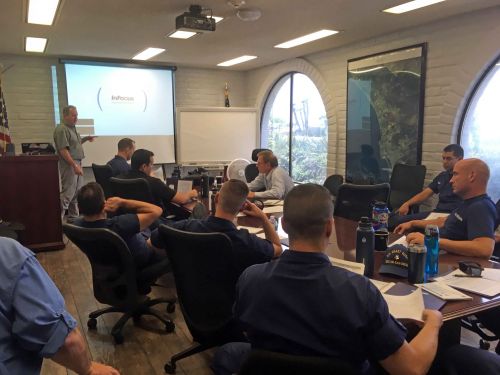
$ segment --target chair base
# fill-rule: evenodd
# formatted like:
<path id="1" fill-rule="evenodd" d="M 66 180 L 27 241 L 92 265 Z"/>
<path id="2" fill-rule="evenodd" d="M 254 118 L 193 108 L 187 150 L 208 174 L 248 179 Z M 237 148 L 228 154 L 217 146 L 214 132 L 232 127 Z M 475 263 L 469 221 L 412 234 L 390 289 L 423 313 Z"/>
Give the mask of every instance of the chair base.
<path id="1" fill-rule="evenodd" d="M 171 319 L 166 319 L 150 307 L 162 303 L 167 303 L 167 311 L 172 313 L 175 309 L 176 298 L 166 299 L 165 298 L 151 299 L 147 298 L 144 302 L 133 307 L 127 306 L 117 307 L 119 306 L 112 306 L 94 311 L 89 314 L 89 318 L 87 325 L 89 329 L 95 329 L 97 325 L 97 321 L 96 318 L 106 313 L 119 312 L 124 313 L 111 329 L 111 334 L 114 338 L 115 344 L 122 344 L 124 341 L 122 330 L 124 326 L 130 318 L 133 318 L 135 324 L 137 323 L 142 315 L 150 315 L 154 316 L 164 324 L 166 332 L 170 333 L 174 331 L 175 325 Z"/>
<path id="2" fill-rule="evenodd" d="M 176 370 L 176 362 L 182 359 L 198 353 L 202 352 L 217 345 L 204 345 L 195 342 L 192 346 L 172 356 L 169 362 L 166 363 L 164 367 L 165 372 L 169 374 L 175 374 Z"/>

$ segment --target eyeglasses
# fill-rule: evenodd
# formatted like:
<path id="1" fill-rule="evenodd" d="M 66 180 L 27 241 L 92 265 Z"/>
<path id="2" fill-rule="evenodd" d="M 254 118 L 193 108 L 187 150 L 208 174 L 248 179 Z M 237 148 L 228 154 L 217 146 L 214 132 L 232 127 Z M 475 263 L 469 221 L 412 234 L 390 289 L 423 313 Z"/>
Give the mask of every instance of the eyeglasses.
<path id="1" fill-rule="evenodd" d="M 460 261 L 459 263 L 458 261 L 459 267 L 459 269 L 467 275 L 473 277 L 480 277 L 483 269 L 480 264 L 476 263 L 477 262 Z"/>

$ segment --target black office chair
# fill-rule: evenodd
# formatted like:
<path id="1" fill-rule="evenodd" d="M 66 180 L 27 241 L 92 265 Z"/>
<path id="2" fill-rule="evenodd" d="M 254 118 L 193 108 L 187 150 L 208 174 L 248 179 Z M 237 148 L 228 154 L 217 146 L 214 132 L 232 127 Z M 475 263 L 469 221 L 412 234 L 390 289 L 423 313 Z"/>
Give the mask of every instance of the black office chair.
<path id="1" fill-rule="evenodd" d="M 331 195 L 335 198 L 337 198 L 339 186 L 343 184 L 344 180 L 342 175 L 335 174 L 327 177 L 323 185 L 325 187 L 329 190 Z"/>
<path id="2" fill-rule="evenodd" d="M 110 182 L 110 178 L 112 177 L 112 170 L 111 166 L 107 165 L 98 165 L 93 162 L 92 167 L 93 173 L 96 181 L 102 188 L 104 192 L 106 198 L 113 196 L 113 193 Z"/>
<path id="3" fill-rule="evenodd" d="M 122 330 L 127 321 L 132 317 L 136 324 L 142 315 L 152 315 L 158 318 L 165 326 L 166 332 L 173 332 L 175 326 L 171 319 L 166 319 L 150 307 L 162 303 L 167 303 L 167 312 L 175 311 L 176 298 L 164 299 L 166 298 L 151 299 L 147 296 L 158 277 L 169 271 L 169 261 L 166 259 L 155 264 L 140 270 L 136 270 L 133 258 L 125 242 L 119 235 L 108 229 L 102 228 L 84 228 L 70 224 L 63 224 L 63 230 L 66 235 L 87 257 L 91 265 L 92 272 L 94 296 L 99 302 L 110 306 L 90 313 L 87 325 L 89 329 L 95 329 L 97 325 L 96 318 L 105 313 L 122 312 L 123 314 L 113 327 L 111 333 L 116 344 L 120 344 L 124 341 Z"/>
<path id="4" fill-rule="evenodd" d="M 390 180 L 390 187 L 391 189 L 388 208 L 392 211 L 397 210 L 405 202 L 415 195 L 422 191 L 426 173 L 426 167 L 423 165 L 411 165 L 401 164 L 397 163 L 393 168 Z M 410 213 L 417 213 L 419 209 L 418 205 L 415 205 L 410 208 Z"/>
<path id="5" fill-rule="evenodd" d="M 365 185 L 343 184 L 339 187 L 334 209 L 334 216 L 338 216 L 357 221 L 364 216 L 371 217 L 372 211 L 372 206 L 375 201 L 380 201 L 387 202 L 390 194 L 390 186 L 387 182 L 382 184 L 372 185 Z"/>
<path id="6" fill-rule="evenodd" d="M 192 233 L 178 230 L 161 224 L 159 230 L 164 242 L 171 265 L 176 285 L 179 304 L 187 326 L 193 338 L 194 342 L 192 346 L 172 356 L 170 361 L 166 363 L 164 368 L 167 373 L 175 373 L 177 361 L 210 348 L 234 341 L 246 341 L 232 319 L 232 308 L 235 298 L 235 287 L 238 277 L 235 264 L 231 240 L 223 233 Z"/>
<path id="7" fill-rule="evenodd" d="M 356 375 L 361 373 L 353 369 L 352 366 L 340 360 L 326 357 L 303 356 L 280 353 L 262 350 L 252 350 L 239 371 L 238 375 L 301 375 L 305 374 L 324 375 Z"/>
<path id="8" fill-rule="evenodd" d="M 252 161 L 255 162 L 250 164 L 245 167 L 245 176 L 246 180 L 248 183 L 252 181 L 258 176 L 259 172 L 257 167 L 256 162 L 258 158 L 258 154 L 262 151 L 270 151 L 269 149 L 261 148 L 257 148 L 259 149 L 254 149 L 252 152 Z"/>

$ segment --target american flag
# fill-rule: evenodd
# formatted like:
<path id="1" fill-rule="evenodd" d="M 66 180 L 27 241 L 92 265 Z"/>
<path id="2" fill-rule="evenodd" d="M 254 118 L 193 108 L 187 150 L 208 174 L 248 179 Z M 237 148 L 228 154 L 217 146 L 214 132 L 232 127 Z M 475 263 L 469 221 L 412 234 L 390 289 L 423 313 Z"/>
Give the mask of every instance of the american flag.
<path id="1" fill-rule="evenodd" d="M 8 122 L 7 111 L 3 94 L 0 84 L 0 150 L 3 154 L 6 150 L 6 146 L 11 143 L 10 130 L 9 132 Z"/>

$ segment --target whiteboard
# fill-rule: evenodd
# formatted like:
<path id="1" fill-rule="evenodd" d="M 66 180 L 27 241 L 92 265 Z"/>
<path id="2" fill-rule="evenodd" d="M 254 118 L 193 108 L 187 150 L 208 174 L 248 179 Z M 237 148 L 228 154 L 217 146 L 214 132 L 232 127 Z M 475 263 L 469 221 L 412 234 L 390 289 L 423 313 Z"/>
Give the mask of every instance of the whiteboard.
<path id="1" fill-rule="evenodd" d="M 258 142 L 258 131 L 257 110 L 253 108 L 221 108 L 217 107 L 207 108 L 186 108 L 177 108 L 177 140 L 177 163 L 182 164 L 225 164 L 237 158 L 244 158 L 249 160 L 253 149 L 257 148 Z"/>

